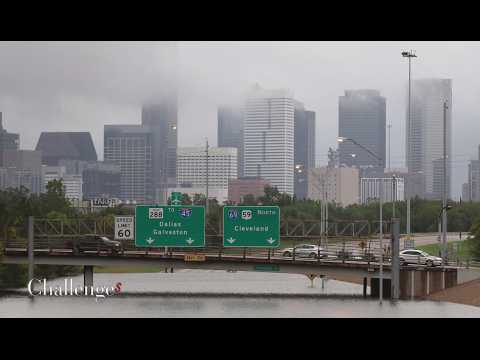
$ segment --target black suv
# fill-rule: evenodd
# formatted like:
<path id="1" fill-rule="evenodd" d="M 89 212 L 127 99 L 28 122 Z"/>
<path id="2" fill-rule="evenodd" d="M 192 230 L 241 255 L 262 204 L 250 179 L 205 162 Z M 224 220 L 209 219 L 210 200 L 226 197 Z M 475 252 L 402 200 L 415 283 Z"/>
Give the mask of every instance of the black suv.
<path id="1" fill-rule="evenodd" d="M 122 248 L 121 243 L 115 240 L 111 240 L 105 236 L 95 235 L 85 235 L 78 238 L 73 241 L 73 250 L 74 254 L 79 254 L 87 251 L 102 252 L 109 252 L 112 254 L 117 254 L 121 252 Z"/>

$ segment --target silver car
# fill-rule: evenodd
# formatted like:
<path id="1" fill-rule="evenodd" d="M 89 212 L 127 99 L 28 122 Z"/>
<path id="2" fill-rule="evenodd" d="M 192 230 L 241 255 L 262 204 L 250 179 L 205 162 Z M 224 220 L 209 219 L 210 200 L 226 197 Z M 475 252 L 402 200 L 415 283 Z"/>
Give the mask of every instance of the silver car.
<path id="1" fill-rule="evenodd" d="M 438 257 L 429 254 L 423 251 L 419 250 L 412 249 L 408 249 L 400 252 L 399 257 L 401 265 L 414 264 L 430 266 L 442 266 L 442 259 Z"/>
<path id="2" fill-rule="evenodd" d="M 285 257 L 292 257 L 295 250 L 295 256 L 298 257 L 314 258 L 318 258 L 319 254 L 321 259 L 327 256 L 323 248 L 317 245 L 307 244 L 303 244 L 293 247 L 295 248 L 286 248 L 282 250 L 282 255 Z"/>

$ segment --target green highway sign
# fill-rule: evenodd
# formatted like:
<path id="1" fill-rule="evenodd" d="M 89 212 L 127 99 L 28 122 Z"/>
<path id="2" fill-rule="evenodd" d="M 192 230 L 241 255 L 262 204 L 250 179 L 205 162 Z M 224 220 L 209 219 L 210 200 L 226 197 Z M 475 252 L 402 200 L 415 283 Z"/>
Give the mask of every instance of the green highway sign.
<path id="1" fill-rule="evenodd" d="M 278 206 L 224 206 L 223 211 L 223 220 L 224 228 L 223 247 L 248 247 L 271 248 L 277 248 L 280 244 L 280 210 Z"/>
<path id="2" fill-rule="evenodd" d="M 171 201 L 172 205 L 181 205 L 182 201 L 183 194 L 180 192 L 172 192 L 171 195 Z"/>
<path id="3" fill-rule="evenodd" d="M 266 272 L 280 271 L 280 266 L 275 264 L 261 264 L 259 265 L 255 265 L 254 268 L 255 271 L 268 271 Z"/>
<path id="4" fill-rule="evenodd" d="M 205 208 L 202 206 L 142 206 L 136 206 L 135 243 L 137 247 L 205 247 Z"/>

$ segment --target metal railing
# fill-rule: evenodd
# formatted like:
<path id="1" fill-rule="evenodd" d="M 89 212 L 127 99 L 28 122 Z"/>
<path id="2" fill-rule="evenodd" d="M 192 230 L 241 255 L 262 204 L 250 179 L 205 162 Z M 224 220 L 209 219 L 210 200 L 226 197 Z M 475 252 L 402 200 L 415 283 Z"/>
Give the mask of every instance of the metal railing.
<path id="1" fill-rule="evenodd" d="M 331 236 L 322 238 L 316 222 L 302 221 L 290 222 L 282 222 L 283 229 L 280 242 L 281 248 L 274 249 L 258 248 L 234 248 L 224 247 L 222 237 L 222 227 L 207 225 L 206 230 L 206 243 L 204 248 L 169 248 L 166 254 L 164 248 L 143 248 L 136 247 L 134 241 L 122 241 L 121 252 L 116 256 L 172 256 L 187 253 L 195 253 L 217 258 L 233 256 L 248 259 L 277 260 L 282 259 L 286 261 L 308 261 L 327 262 L 325 261 L 375 263 L 379 261 L 381 251 L 378 238 L 374 235 L 362 237 Z M 74 253 L 74 245 L 79 238 L 88 234 L 95 234 L 113 238 L 114 228 L 113 218 L 92 220 L 62 220 L 36 219 L 34 227 L 34 249 L 36 253 L 58 255 Z M 14 236 L 10 236 L 3 240 L 5 253 L 26 253 L 27 247 L 27 239 L 26 232 L 23 226 L 19 226 Z M 458 258 L 451 258 L 448 264 L 452 266 L 462 266 L 469 267 L 480 266 L 480 259 L 474 259 L 462 260 Z M 352 234 L 359 233 L 354 231 L 368 228 L 367 223 L 357 222 L 352 222 L 349 226 L 346 222 L 343 229 L 354 230 Z M 99 256 L 112 255 L 108 249 L 99 245 L 97 251 L 89 251 L 85 255 Z M 388 244 L 383 250 L 383 261 L 388 264 L 391 260 Z M 303 243 L 317 246 L 310 251 L 305 251 L 295 247 Z M 389 243 L 390 236 L 386 234 L 384 243 Z M 333 230 L 339 224 L 330 224 L 329 228 Z M 403 241 L 399 243 L 402 251 L 404 245 Z M 285 249 L 294 247 L 291 251 Z"/>

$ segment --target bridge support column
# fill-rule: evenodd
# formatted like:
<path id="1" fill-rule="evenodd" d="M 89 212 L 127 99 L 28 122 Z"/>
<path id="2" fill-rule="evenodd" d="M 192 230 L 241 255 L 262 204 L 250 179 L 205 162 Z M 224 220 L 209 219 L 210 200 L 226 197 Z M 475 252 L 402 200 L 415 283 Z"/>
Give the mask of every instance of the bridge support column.
<path id="1" fill-rule="evenodd" d="M 32 280 L 34 277 L 34 217 L 29 215 L 28 220 L 28 278 L 27 282 L 28 281 Z"/>
<path id="2" fill-rule="evenodd" d="M 410 286 L 411 284 L 410 296 L 411 294 L 411 300 L 414 300 L 415 292 L 415 271 L 411 271 L 410 273 L 411 277 Z"/>
<path id="3" fill-rule="evenodd" d="M 398 300 L 400 296 L 400 264 L 399 260 L 400 240 L 400 220 L 397 218 L 392 219 L 391 234 L 391 254 L 392 258 L 391 263 L 391 288 L 392 300 Z"/>
<path id="4" fill-rule="evenodd" d="M 367 277 L 364 277 L 363 280 L 363 297 L 366 298 L 367 296 Z"/>
<path id="5" fill-rule="evenodd" d="M 429 295 L 430 293 L 430 273 L 427 269 L 426 274 L 426 294 Z"/>
<path id="6" fill-rule="evenodd" d="M 93 287 L 93 266 L 89 266 L 85 265 L 84 268 L 84 287 Z"/>

